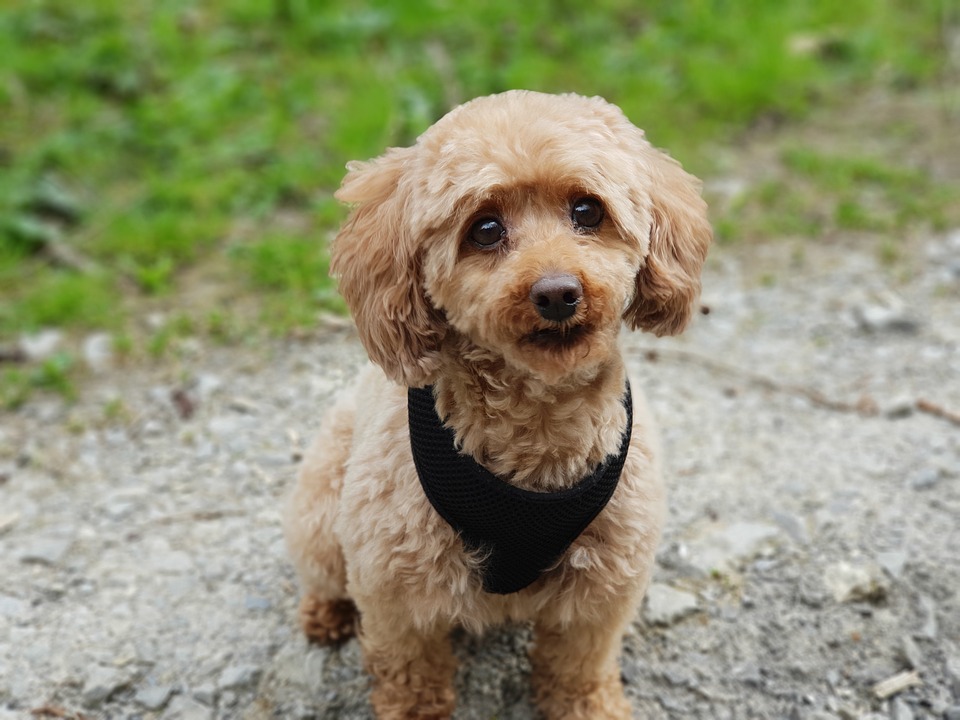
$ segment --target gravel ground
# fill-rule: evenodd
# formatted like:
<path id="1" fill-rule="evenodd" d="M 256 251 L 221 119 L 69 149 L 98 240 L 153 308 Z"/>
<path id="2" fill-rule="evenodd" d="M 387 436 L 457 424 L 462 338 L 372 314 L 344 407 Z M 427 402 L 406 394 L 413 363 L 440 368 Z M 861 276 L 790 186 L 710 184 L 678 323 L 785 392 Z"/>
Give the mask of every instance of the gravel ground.
<path id="1" fill-rule="evenodd" d="M 918 246 L 909 268 L 883 269 L 868 254 L 850 249 L 769 247 L 747 254 L 715 251 L 705 277 L 704 302 L 711 310 L 681 339 L 625 338 L 625 352 L 662 425 L 671 511 L 652 589 L 624 645 L 623 676 L 640 718 L 787 718 L 791 720 L 960 718 L 960 426 L 915 407 L 918 398 L 960 412 L 960 232 Z M 297 456 L 335 390 L 357 371 L 364 354 L 348 328 L 315 338 L 241 350 L 184 343 L 179 367 L 117 369 L 100 373 L 74 405 L 42 398 L 3 418 L 0 428 L 0 718 L 371 718 L 356 640 L 334 650 L 307 646 L 295 623 L 296 587 L 281 539 L 278 508 L 295 472 Z M 511 628 L 481 638 L 455 637 L 461 665 L 457 719 L 530 719 L 524 628 Z M 904 682 L 890 690 L 876 684 L 899 676 Z"/>

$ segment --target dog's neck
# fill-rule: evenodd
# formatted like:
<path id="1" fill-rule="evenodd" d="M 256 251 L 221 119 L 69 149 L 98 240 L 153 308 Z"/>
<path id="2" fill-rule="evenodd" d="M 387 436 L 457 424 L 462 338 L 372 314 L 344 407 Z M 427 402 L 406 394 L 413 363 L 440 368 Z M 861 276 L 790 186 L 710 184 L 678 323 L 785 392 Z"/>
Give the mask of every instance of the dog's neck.
<path id="1" fill-rule="evenodd" d="M 541 491 L 556 490 L 575 485 L 607 456 L 618 450 L 626 420 L 626 413 L 622 403 L 626 377 L 622 359 L 616 354 L 609 362 L 557 385 L 548 385 L 528 373 L 507 366 L 502 359 L 478 349 L 461 347 L 443 353 L 443 365 L 435 384 L 437 412 L 455 432 L 458 444 L 491 472 L 519 487 Z"/>

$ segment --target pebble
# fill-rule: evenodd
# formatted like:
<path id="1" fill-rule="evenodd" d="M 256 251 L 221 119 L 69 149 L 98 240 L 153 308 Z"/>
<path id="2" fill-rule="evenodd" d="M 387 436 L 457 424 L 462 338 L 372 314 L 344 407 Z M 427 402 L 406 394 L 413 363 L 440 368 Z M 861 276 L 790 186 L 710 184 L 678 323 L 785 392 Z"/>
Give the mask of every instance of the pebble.
<path id="1" fill-rule="evenodd" d="M 668 626 L 673 624 L 698 610 L 698 598 L 691 593 L 673 588 L 667 585 L 654 583 L 647 589 L 646 600 L 643 615 L 647 623 L 654 625 Z"/>
<path id="2" fill-rule="evenodd" d="M 182 696 L 175 696 L 168 704 L 162 716 L 163 720 L 211 720 L 214 716 L 214 712 L 212 708 L 199 703 L 193 699 Z"/>
<path id="3" fill-rule="evenodd" d="M 846 561 L 830 564 L 826 569 L 823 578 L 826 586 L 833 596 L 836 602 L 840 603 L 866 601 L 871 602 L 879 602 L 885 598 L 890 588 L 889 581 L 878 565 L 871 563 L 854 564 Z"/>
<path id="4" fill-rule="evenodd" d="M 160 710 L 167 704 L 173 692 L 172 686 L 148 686 L 138 690 L 135 696 L 135 700 L 141 705 L 148 710 Z"/>
<path id="5" fill-rule="evenodd" d="M 900 647 L 900 653 L 902 657 L 907 663 L 910 669 L 920 669 L 923 656 L 918 646 L 911 637 L 906 635 L 901 638 Z"/>
<path id="6" fill-rule="evenodd" d="M 883 570 L 894 580 L 899 580 L 902 576 L 908 557 L 907 553 L 903 551 L 897 550 L 877 553 L 876 560 Z"/>
<path id="7" fill-rule="evenodd" d="M 900 297 L 891 291 L 884 291 L 877 294 L 869 301 L 859 303 L 853 306 L 852 311 L 853 317 L 858 326 L 863 330 L 870 333 L 889 332 L 915 333 L 919 330 L 920 322 L 909 314 L 905 303 Z"/>
<path id="8" fill-rule="evenodd" d="M 192 695 L 194 699 L 204 704 L 212 707 L 216 702 L 218 694 L 216 686 L 211 683 L 205 683 L 194 688 Z"/>
<path id="9" fill-rule="evenodd" d="M 115 693 L 129 684 L 129 677 L 114 668 L 94 665 L 88 674 L 83 686 L 81 697 L 82 704 L 89 708 L 97 707 L 107 700 Z"/>
<path id="10" fill-rule="evenodd" d="M 916 410 L 916 402 L 914 398 L 906 395 L 902 395 L 893 398 L 881 404 L 880 409 L 880 413 L 885 417 L 889 419 L 902 419 L 912 416 Z"/>
<path id="11" fill-rule="evenodd" d="M 101 373 L 111 369 L 114 363 L 114 342 L 112 336 L 107 333 L 95 333 L 88 336 L 83 342 L 82 351 L 83 358 L 88 368 L 95 373 Z"/>
<path id="12" fill-rule="evenodd" d="M 221 672 L 218 682 L 218 686 L 221 691 L 228 690 L 236 690 L 246 688 L 255 684 L 258 682 L 262 671 L 259 666 L 251 664 L 230 665 Z"/>
<path id="13" fill-rule="evenodd" d="M 914 720 L 914 713 L 908 704 L 900 698 L 896 696 L 891 703 L 890 708 L 890 720 Z"/>
<path id="14" fill-rule="evenodd" d="M 936 614 L 936 603 L 928 596 L 920 596 L 919 601 L 923 623 L 920 633 L 921 636 L 930 639 L 936 639 L 938 635 L 938 626 Z"/>
<path id="15" fill-rule="evenodd" d="M 939 482 L 941 478 L 941 473 L 940 469 L 927 467 L 920 470 L 913 474 L 909 480 L 910 486 L 915 490 L 927 490 L 936 486 Z"/>
<path id="16" fill-rule="evenodd" d="M 690 544 L 690 552 L 689 563 L 704 573 L 721 572 L 729 572 L 735 570 L 740 563 L 756 555 L 780 534 L 779 527 L 770 524 L 751 522 L 738 522 L 712 532 Z"/>
<path id="17" fill-rule="evenodd" d="M 46 329 L 33 334 L 22 335 L 19 340 L 19 348 L 28 361 L 40 362 L 49 358 L 57 352 L 63 341 L 64 335 L 60 330 Z"/>
<path id="18" fill-rule="evenodd" d="M 34 538 L 20 555 L 20 561 L 24 563 L 32 563 L 53 566 L 59 565 L 62 560 L 72 546 L 72 540 L 66 537 L 56 536 Z"/>
<path id="19" fill-rule="evenodd" d="M 4 594 L 0 594 L 0 617 L 16 620 L 26 615 L 30 606 L 26 601 L 16 597 Z"/>

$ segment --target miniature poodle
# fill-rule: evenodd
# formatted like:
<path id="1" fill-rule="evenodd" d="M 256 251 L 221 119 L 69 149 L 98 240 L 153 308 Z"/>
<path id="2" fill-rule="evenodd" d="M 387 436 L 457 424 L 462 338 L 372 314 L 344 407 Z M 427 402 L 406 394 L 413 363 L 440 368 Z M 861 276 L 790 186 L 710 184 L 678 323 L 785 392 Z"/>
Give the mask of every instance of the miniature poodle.
<path id="1" fill-rule="evenodd" d="M 685 329 L 700 293 L 700 273 L 712 235 L 698 181 L 667 155 L 653 148 L 617 107 L 599 98 L 512 91 L 467 102 L 440 119 L 409 148 L 393 148 L 373 161 L 352 163 L 337 196 L 353 209 L 332 246 L 332 268 L 372 363 L 327 412 L 316 440 L 306 454 L 285 517 L 285 536 L 302 584 L 300 620 L 310 640 L 334 644 L 356 633 L 373 683 L 371 701 L 378 719 L 447 718 L 453 713 L 455 662 L 448 637 L 452 628 L 478 633 L 498 623 L 532 622 L 531 662 L 534 699 L 544 718 L 587 720 L 632 717 L 617 664 L 624 632 L 633 621 L 650 577 L 664 513 L 655 430 L 636 384 L 632 396 L 617 338 L 622 324 L 665 336 Z"/>

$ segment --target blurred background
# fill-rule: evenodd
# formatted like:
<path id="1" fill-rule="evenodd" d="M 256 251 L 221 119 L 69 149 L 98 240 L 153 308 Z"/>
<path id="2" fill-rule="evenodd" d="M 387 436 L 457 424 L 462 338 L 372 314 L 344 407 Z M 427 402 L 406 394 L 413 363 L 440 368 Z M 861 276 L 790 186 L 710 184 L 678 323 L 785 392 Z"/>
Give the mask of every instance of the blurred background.
<path id="1" fill-rule="evenodd" d="M 960 5 L 954 0 L 679 0 L 669 3 L 621 0 L 460 3 L 444 0 L 377 1 L 373 0 L 41 1 L 0 1 L 0 406 L 14 409 L 40 391 L 74 395 L 90 365 L 165 361 L 198 337 L 204 342 L 247 343 L 272 335 L 309 332 L 321 319 L 345 311 L 327 274 L 327 244 L 346 212 L 332 198 L 348 160 L 378 156 L 387 146 L 408 144 L 452 106 L 476 96 L 516 88 L 604 95 L 704 182 L 721 252 L 748 253 L 760 243 L 793 243 L 799 255 L 807 243 L 866 244 L 894 268 L 915 239 L 960 226 Z"/>

